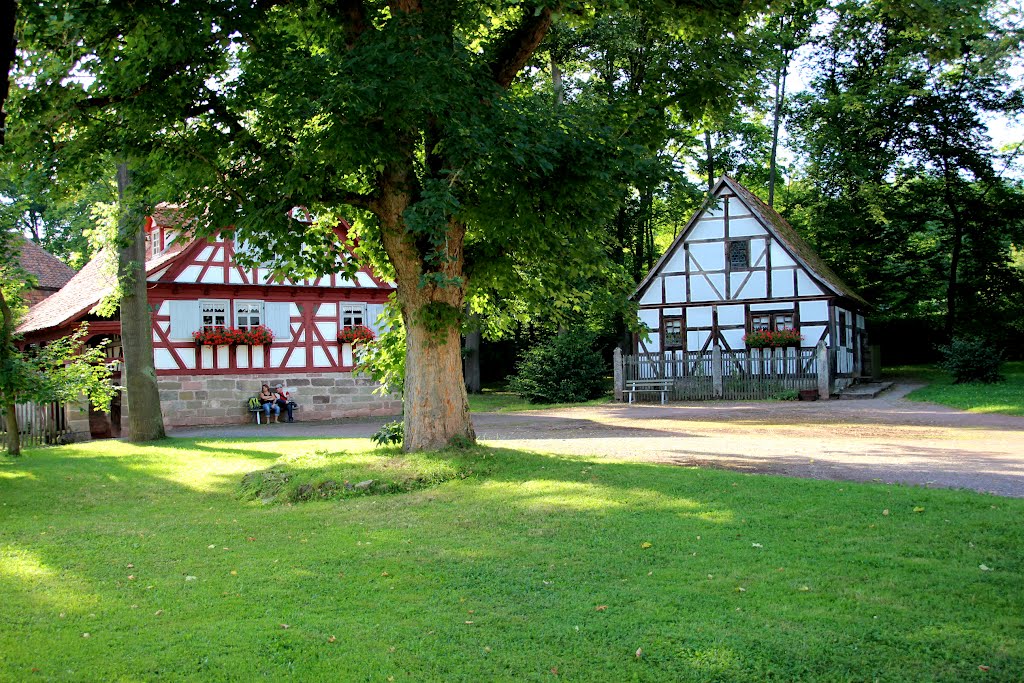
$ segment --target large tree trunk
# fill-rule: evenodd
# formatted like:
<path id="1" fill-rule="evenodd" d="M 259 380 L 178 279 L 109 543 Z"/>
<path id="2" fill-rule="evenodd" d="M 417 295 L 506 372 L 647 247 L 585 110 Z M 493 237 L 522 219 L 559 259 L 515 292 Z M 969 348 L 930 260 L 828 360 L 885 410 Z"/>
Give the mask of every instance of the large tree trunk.
<path id="1" fill-rule="evenodd" d="M 13 314 L 7 301 L 0 290 L 0 314 L 3 318 L 0 328 L 0 367 L 6 366 L 11 362 L 15 350 L 13 342 L 14 324 Z M 15 398 L 10 391 L 4 391 L 4 397 L 3 408 L 5 412 L 7 439 L 7 452 L 9 456 L 19 456 L 21 452 L 19 425 L 17 419 Z"/>
<path id="2" fill-rule="evenodd" d="M 715 175 L 713 147 L 710 130 L 704 130 L 704 138 L 707 168 L 708 192 L 710 196 L 714 188 L 715 180 Z"/>
<path id="3" fill-rule="evenodd" d="M 119 164 L 117 171 L 118 192 L 121 209 L 119 233 L 122 240 L 132 240 L 119 250 L 118 274 L 122 289 L 120 312 L 124 368 L 123 372 L 128 408 L 128 440 L 135 442 L 143 442 L 165 438 L 165 431 L 155 370 L 152 340 L 152 319 L 148 303 L 145 267 L 145 236 L 140 219 L 125 209 L 129 178 L 126 164 Z"/>
<path id="4" fill-rule="evenodd" d="M 0 124 L 0 145 L 4 145 L 6 132 L 6 115 L 5 104 L 9 94 L 10 73 L 16 58 L 16 17 L 17 3 L 13 0 L 0 0 L 0 71 Z"/>
<path id="5" fill-rule="evenodd" d="M 419 246 L 405 228 L 403 214 L 411 201 L 410 189 L 414 188 L 413 157 L 409 151 L 404 162 L 391 163 L 383 173 L 381 193 L 373 208 L 381 224 L 382 241 L 396 275 L 397 295 L 406 329 L 406 371 L 404 391 L 404 447 L 406 451 L 435 450 L 454 444 L 475 442 L 462 371 L 460 320 L 464 304 L 465 282 L 462 247 L 466 227 L 452 218 L 447 225 L 446 257 L 438 272 L 450 283 L 446 286 L 421 282 L 424 259 Z"/>
<path id="6" fill-rule="evenodd" d="M 944 178 L 944 190 L 945 200 L 953 222 L 952 241 L 950 252 L 950 261 L 947 284 L 947 309 L 944 327 L 944 331 L 947 341 L 951 340 L 956 330 L 956 322 L 958 315 L 958 304 L 959 292 L 958 273 L 964 241 L 964 218 L 959 206 L 953 194 L 951 172 L 947 168 Z"/>

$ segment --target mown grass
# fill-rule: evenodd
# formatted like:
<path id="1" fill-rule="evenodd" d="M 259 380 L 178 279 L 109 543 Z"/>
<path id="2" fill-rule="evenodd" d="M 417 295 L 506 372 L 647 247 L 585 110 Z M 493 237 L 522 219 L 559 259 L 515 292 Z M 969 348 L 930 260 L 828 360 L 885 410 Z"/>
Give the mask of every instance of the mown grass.
<path id="1" fill-rule="evenodd" d="M 290 458 L 290 471 L 311 481 L 335 466 L 369 480 L 380 468 L 371 461 L 401 458 L 396 450 L 371 451 L 367 441 L 285 439 L 244 441 L 172 440 L 148 446 L 103 442 L 35 451 L 18 461 L 0 460 L 0 678 L 10 680 L 240 680 L 493 681 L 1019 680 L 1024 667 L 1024 501 L 953 491 L 804 480 L 544 455 L 488 448 L 420 456 L 409 471 L 475 471 L 407 493 L 268 505 L 238 499 L 242 476 Z"/>
<path id="2" fill-rule="evenodd" d="M 951 376 L 938 368 L 926 366 L 906 366 L 887 369 L 886 374 L 892 377 L 908 377 L 921 381 L 928 382 L 927 386 L 918 389 L 905 396 L 910 400 L 930 402 L 972 412 L 985 413 L 996 413 L 1024 416 L 1024 362 L 1005 363 L 1003 371 L 1006 381 L 994 384 L 954 384 Z"/>
<path id="3" fill-rule="evenodd" d="M 481 394 L 469 394 L 468 399 L 471 412 L 514 412 L 532 410 L 540 410 L 553 408 L 602 405 L 611 402 L 611 395 L 577 403 L 564 403 L 534 404 L 512 392 L 496 387 L 484 387 Z"/>

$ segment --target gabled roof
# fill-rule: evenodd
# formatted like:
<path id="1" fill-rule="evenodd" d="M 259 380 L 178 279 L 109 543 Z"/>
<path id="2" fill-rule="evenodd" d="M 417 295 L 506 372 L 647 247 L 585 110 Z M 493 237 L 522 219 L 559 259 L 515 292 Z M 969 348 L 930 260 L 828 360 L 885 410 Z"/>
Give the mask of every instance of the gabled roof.
<path id="1" fill-rule="evenodd" d="M 59 289 L 69 282 L 76 273 L 73 269 L 39 246 L 35 242 L 23 237 L 20 245 L 19 262 L 23 270 L 36 277 L 40 288 L 55 290 Z"/>
<path id="2" fill-rule="evenodd" d="M 728 176 L 723 176 L 715 186 L 711 194 L 698 211 L 695 212 L 686 225 L 652 269 L 635 290 L 631 298 L 638 298 L 660 271 L 666 262 L 688 235 L 702 214 L 714 204 L 716 198 L 724 186 L 735 193 L 768 232 L 772 235 L 788 250 L 795 260 L 836 294 L 855 300 L 865 305 L 870 305 L 837 275 L 821 258 L 815 251 L 781 215 L 736 180 Z"/>
<path id="3" fill-rule="evenodd" d="M 59 291 L 30 308 L 18 329 L 19 333 L 23 334 L 61 326 L 94 309 L 113 288 L 116 281 L 116 254 L 108 249 L 99 253 Z M 184 249 L 176 248 L 146 262 L 147 275 L 165 266 L 180 256 Z"/>

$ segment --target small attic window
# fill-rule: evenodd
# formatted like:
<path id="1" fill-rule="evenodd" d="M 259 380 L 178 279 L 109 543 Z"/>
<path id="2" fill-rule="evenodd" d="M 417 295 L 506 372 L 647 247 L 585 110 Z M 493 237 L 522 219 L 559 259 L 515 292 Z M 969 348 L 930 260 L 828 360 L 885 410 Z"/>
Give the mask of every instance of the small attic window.
<path id="1" fill-rule="evenodd" d="M 749 254 L 749 240 L 732 240 L 728 242 L 728 262 L 730 270 L 742 270 L 749 269 L 750 265 Z"/>

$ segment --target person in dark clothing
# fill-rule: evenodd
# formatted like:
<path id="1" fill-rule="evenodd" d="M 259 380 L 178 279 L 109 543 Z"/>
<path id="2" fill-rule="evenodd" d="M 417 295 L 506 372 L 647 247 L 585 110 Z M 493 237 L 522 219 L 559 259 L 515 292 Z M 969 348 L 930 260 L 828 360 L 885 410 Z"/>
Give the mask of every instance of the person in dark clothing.
<path id="1" fill-rule="evenodd" d="M 290 399 L 290 393 L 284 389 L 282 385 L 278 385 L 275 390 L 276 404 L 279 412 L 285 412 L 287 415 L 287 420 L 289 423 L 294 422 L 294 416 L 293 412 L 296 404 Z"/>

